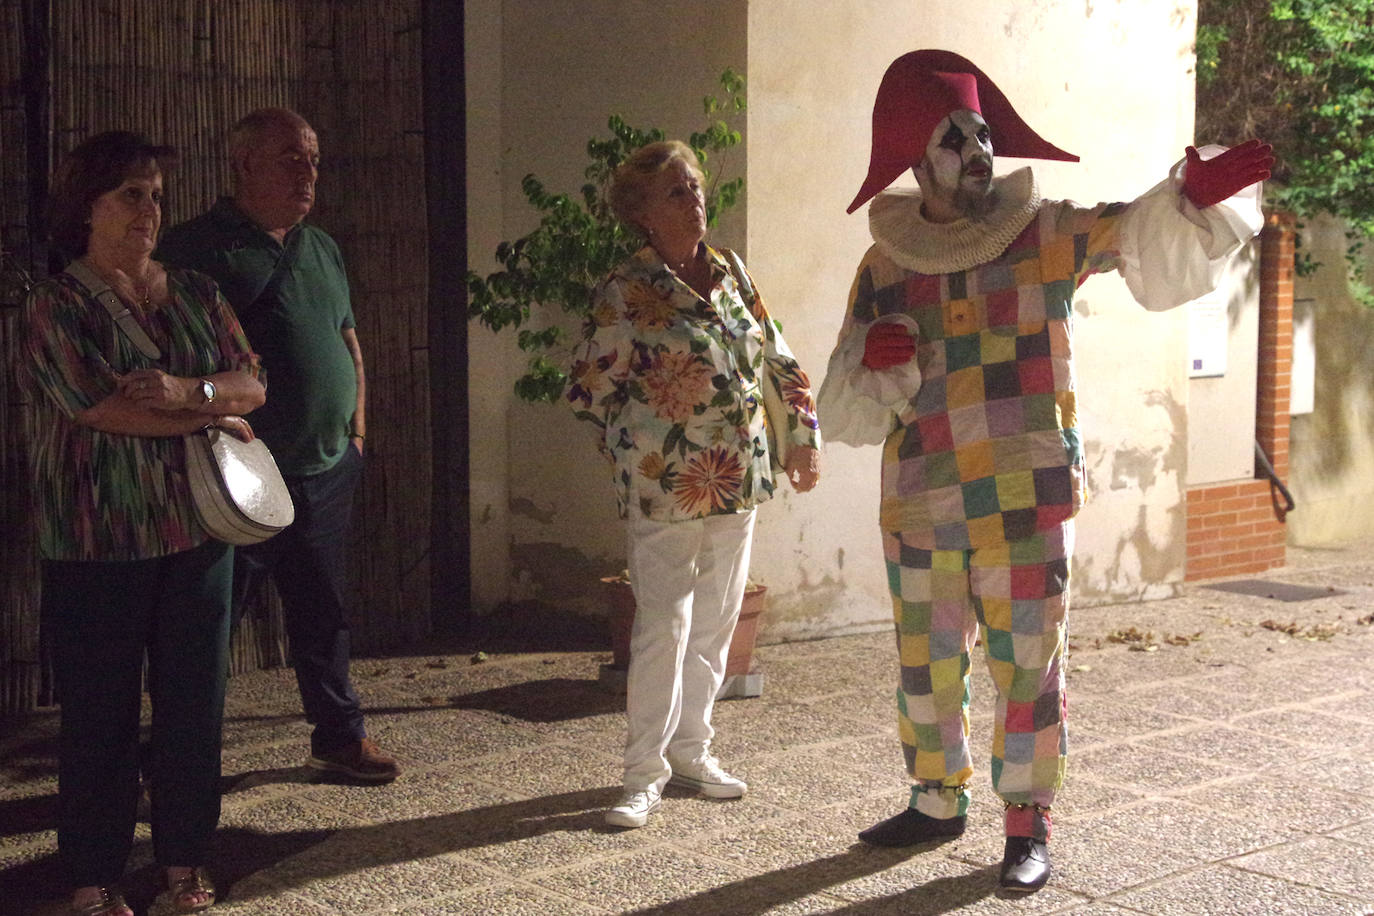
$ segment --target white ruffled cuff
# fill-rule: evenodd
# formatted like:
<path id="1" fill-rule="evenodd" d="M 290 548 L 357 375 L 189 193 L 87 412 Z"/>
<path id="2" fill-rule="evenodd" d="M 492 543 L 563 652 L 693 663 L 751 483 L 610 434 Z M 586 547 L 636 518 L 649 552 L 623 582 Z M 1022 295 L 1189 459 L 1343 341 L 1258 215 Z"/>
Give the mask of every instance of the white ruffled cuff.
<path id="1" fill-rule="evenodd" d="M 1172 167 L 1169 177 L 1131 203 L 1121 218 L 1120 229 L 1121 273 L 1135 299 L 1148 310 L 1167 310 L 1204 295 L 1217 287 L 1230 257 L 1263 228 L 1262 183 L 1251 184 L 1230 198 L 1200 210 L 1183 193 L 1186 159 Z M 1200 148 L 1202 159 L 1209 159 L 1226 150 L 1217 145 Z"/>
<path id="2" fill-rule="evenodd" d="M 856 323 L 832 353 L 818 397 L 817 408 L 823 437 L 828 441 L 837 441 L 853 446 L 881 444 L 892 430 L 897 413 L 917 395 L 921 382 L 920 370 L 916 359 L 882 370 L 872 370 L 862 364 L 867 333 L 873 323 Z M 879 322 L 901 324 L 914 333 L 918 325 L 905 314 L 880 317 Z"/>

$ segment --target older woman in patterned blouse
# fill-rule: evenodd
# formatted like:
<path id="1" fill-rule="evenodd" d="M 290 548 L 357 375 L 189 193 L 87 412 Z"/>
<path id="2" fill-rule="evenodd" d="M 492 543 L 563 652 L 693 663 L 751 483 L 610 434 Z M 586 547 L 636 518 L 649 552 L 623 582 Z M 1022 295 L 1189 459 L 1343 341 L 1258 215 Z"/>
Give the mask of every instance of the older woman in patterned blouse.
<path id="1" fill-rule="evenodd" d="M 257 358 L 214 282 L 199 274 L 165 269 L 151 257 L 162 220 L 163 167 L 174 152 L 125 131 L 94 135 L 68 154 L 54 181 L 50 220 L 54 244 L 73 260 L 67 270 L 36 285 L 23 310 L 21 337 L 32 401 L 30 435 L 42 569 L 43 618 L 54 653 L 61 711 L 58 846 L 64 872 L 74 888 L 70 909 L 89 916 L 133 916 L 115 886 L 131 850 L 139 790 L 138 737 L 145 651 L 150 662 L 153 855 L 166 872 L 173 912 L 192 912 L 211 906 L 216 896 L 203 867 L 219 814 L 221 718 L 228 658 L 232 548 L 209 537 L 193 512 L 183 436 L 211 424 L 248 440 L 254 433 L 242 416 L 265 402 Z M 105 284 L 121 302 L 117 321 L 93 295 Z"/>
<path id="2" fill-rule="evenodd" d="M 745 587 L 756 507 L 775 491 L 762 386 L 771 385 L 786 418 L 773 418 L 772 436 L 788 444 L 783 472 L 798 493 L 812 489 L 818 478 L 818 424 L 809 381 L 787 347 L 736 256 L 707 247 L 702 171 L 693 152 L 682 142 L 666 141 L 643 146 L 615 171 L 609 198 L 619 219 L 643 233 L 648 243 L 613 271 L 600 287 L 574 364 L 569 399 L 578 415 L 599 427 L 601 448 L 611 461 L 620 511 L 628 525 L 628 567 L 637 607 L 632 633 L 627 705 L 629 723 L 622 800 L 605 815 L 611 825 L 638 828 L 659 805 L 661 790 L 670 781 L 719 799 L 743 796 L 747 784 L 723 770 L 711 752 L 711 714 Z"/>

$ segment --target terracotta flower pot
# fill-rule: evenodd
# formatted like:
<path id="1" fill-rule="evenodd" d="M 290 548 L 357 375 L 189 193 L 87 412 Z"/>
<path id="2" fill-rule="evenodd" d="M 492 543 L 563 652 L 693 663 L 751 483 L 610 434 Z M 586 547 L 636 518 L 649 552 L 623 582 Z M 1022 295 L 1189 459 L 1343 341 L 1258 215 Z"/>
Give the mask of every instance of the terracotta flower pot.
<path id="1" fill-rule="evenodd" d="M 745 591 L 737 624 L 730 644 L 725 674 L 726 678 L 749 673 L 761 615 L 766 605 L 766 586 L 750 584 Z M 620 576 L 602 578 L 610 611 L 608 622 L 615 670 L 628 670 L 630 655 L 630 640 L 635 611 L 635 599 L 629 582 Z"/>

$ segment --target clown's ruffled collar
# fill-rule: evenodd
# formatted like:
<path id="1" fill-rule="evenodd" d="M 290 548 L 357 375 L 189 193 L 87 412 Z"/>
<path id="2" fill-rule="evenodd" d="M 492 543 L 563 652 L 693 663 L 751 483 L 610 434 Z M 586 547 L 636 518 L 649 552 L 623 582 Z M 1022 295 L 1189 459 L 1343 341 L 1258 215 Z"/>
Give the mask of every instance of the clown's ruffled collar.
<path id="1" fill-rule="evenodd" d="M 993 178 L 994 206 L 986 216 L 976 219 L 968 218 L 949 223 L 931 223 L 922 216 L 920 191 L 915 189 L 888 190 L 876 195 L 869 209 L 870 232 L 878 248 L 900 267 L 926 274 L 937 274 L 961 271 L 989 262 L 1003 253 L 1035 216 L 1042 201 L 1030 166 L 1025 167 L 1007 175 Z"/>

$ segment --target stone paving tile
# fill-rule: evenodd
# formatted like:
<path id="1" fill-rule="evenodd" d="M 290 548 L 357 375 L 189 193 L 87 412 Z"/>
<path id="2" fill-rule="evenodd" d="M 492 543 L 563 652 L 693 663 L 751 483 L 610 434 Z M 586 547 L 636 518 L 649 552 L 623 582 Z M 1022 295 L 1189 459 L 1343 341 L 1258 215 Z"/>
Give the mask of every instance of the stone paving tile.
<path id="1" fill-rule="evenodd" d="M 1329 788 L 1339 791 L 1358 793 L 1368 798 L 1374 798 L 1374 757 L 1367 751 L 1365 755 L 1360 755 L 1356 745 L 1353 753 L 1339 753 L 1325 756 L 1304 767 L 1295 764 L 1281 769 L 1282 773 Z M 1370 742 L 1366 740 L 1362 743 L 1368 749 Z M 1343 744 L 1342 749 L 1351 745 Z"/>
<path id="2" fill-rule="evenodd" d="M 1001 913 L 1055 913 L 1084 899 L 1057 886 L 1049 886 L 1034 895 L 1016 898 L 998 895 L 996 866 L 976 866 L 933 851 L 911 855 L 886 868 L 833 886 L 827 892 L 852 902 L 842 912 L 938 914 L 954 911 L 972 914 Z"/>
<path id="3" fill-rule="evenodd" d="M 1374 691 L 1363 690 L 1359 691 L 1348 691 L 1314 700 L 1311 705 L 1315 709 L 1323 713 L 1350 720 L 1367 728 L 1374 725 Z"/>
<path id="4" fill-rule="evenodd" d="M 49 791 L 43 793 L 0 800 L 0 851 L 14 847 L 23 847 L 36 842 L 52 840 L 54 833 L 53 826 L 56 820 L 58 811 L 57 787 L 55 782 L 48 787 Z"/>
<path id="5" fill-rule="evenodd" d="M 671 815 L 673 804 L 668 801 L 643 829 L 623 830 L 606 826 L 603 811 L 619 797 L 619 789 L 598 789 L 523 800 L 505 805 L 476 809 L 461 816 L 442 819 L 415 831 L 417 839 L 433 847 L 460 850 L 469 858 L 500 873 L 520 876 L 565 866 L 578 861 L 598 861 L 678 837 Z"/>
<path id="6" fill-rule="evenodd" d="M 242 712 L 226 716 L 223 725 L 223 743 L 226 748 L 286 744 L 296 747 L 301 763 L 310 755 L 310 742 L 311 728 L 298 709 L 280 714 L 266 714 L 254 712 Z"/>
<path id="7" fill-rule="evenodd" d="M 1324 753 L 1323 749 L 1240 728 L 1227 727 L 1213 723 L 1166 734 L 1149 736 L 1132 742 L 1137 748 L 1147 752 L 1155 750 L 1197 759 L 1232 768 L 1239 766 L 1249 769 L 1271 770 L 1289 764 L 1294 760 L 1314 757 Z"/>
<path id="8" fill-rule="evenodd" d="M 1158 881 L 1190 865 L 1191 861 L 1180 859 L 1164 842 L 1154 843 L 1135 838 L 1129 839 L 1070 822 L 1055 824 L 1051 850 L 1053 872 L 1051 886 L 1090 898 L 1099 898 L 1119 890 Z M 989 856 L 983 861 L 991 867 L 1000 862 L 1000 847 L 997 857 Z"/>
<path id="9" fill-rule="evenodd" d="M 620 788 L 622 778 L 621 748 L 594 748 L 558 742 L 551 742 L 539 746 L 518 749 L 504 754 L 486 756 L 476 763 L 456 763 L 450 770 L 456 777 L 490 782 L 508 791 L 527 797 L 535 797 L 579 790 Z"/>
<path id="10" fill-rule="evenodd" d="M 1062 836 L 1089 836 L 1104 849 L 1114 848 L 1113 844 L 1119 840 L 1146 845 L 1165 845 L 1173 851 L 1168 857 L 1178 867 L 1179 862 L 1218 860 L 1247 853 L 1270 845 L 1295 832 L 1273 819 L 1249 820 L 1243 818 L 1254 810 L 1248 807 L 1236 812 L 1219 812 L 1178 799 L 1151 799 L 1131 806 L 1102 813 L 1064 819 L 1064 830 L 1056 824 L 1055 841 Z M 1262 809 L 1253 813 L 1263 817 Z"/>
<path id="11" fill-rule="evenodd" d="M 1133 690 L 1127 689 L 1129 702 L 1145 707 L 1216 723 L 1228 723 L 1238 717 L 1273 706 L 1273 698 L 1255 690 L 1252 686 L 1256 676 L 1252 671 L 1242 669 L 1215 676 Z"/>
<path id="12" fill-rule="evenodd" d="M 1143 734 L 1174 729 L 1180 730 L 1196 726 L 1195 719 L 1160 711 L 1152 707 L 1138 707 L 1126 696 L 1116 693 L 1101 695 L 1072 695 L 1069 702 L 1068 719 L 1070 729 L 1080 727 L 1108 739 L 1133 738 Z"/>
<path id="13" fill-rule="evenodd" d="M 409 916 L 471 916 L 482 913 L 497 914 L 504 916 L 549 916 L 556 913 L 562 916 L 588 916 L 609 911 L 592 908 L 569 898 L 522 883 L 484 885 L 460 893 L 444 895 L 443 889 L 435 889 L 435 899 L 391 911 Z"/>
<path id="14" fill-rule="evenodd" d="M 1148 793 L 1164 795 L 1185 791 L 1198 784 L 1237 775 L 1243 771 L 1237 766 L 1225 765 L 1198 760 L 1183 755 L 1154 750 L 1134 741 L 1095 749 L 1072 757 L 1072 765 L 1102 782 L 1125 787 L 1138 786 Z"/>
<path id="15" fill-rule="evenodd" d="M 303 720 L 300 698 L 293 668 L 280 668 L 255 671 L 248 675 L 237 676 L 230 679 L 231 688 L 227 692 L 225 700 L 225 718 L 227 722 L 241 716 L 257 717 L 268 716 L 294 716 Z"/>
<path id="16" fill-rule="evenodd" d="M 364 821 L 346 811 L 315 803 L 290 795 L 279 795 L 246 803 L 242 802 L 224 805 L 220 821 L 220 843 L 256 842 L 261 837 L 292 834 L 300 836 L 302 846 L 325 839 L 333 832 L 362 825 Z"/>
<path id="17" fill-rule="evenodd" d="M 303 789 L 298 795 L 316 805 L 373 823 L 397 823 L 471 812 L 518 801 L 520 797 L 486 782 L 454 775 L 446 770 L 431 770 L 406 774 L 391 784 L 375 785 L 359 785 L 343 783 L 319 783 Z"/>
<path id="18" fill-rule="evenodd" d="M 818 663 L 814 656 L 804 658 L 760 660 L 758 666 L 765 676 L 765 689 L 803 703 L 814 697 L 826 697 L 838 693 L 846 693 L 854 689 L 854 659 L 837 659 L 832 663 Z M 869 681 L 882 679 L 882 683 L 895 685 L 898 674 L 894 651 L 892 661 L 882 669 L 867 671 Z"/>
<path id="19" fill-rule="evenodd" d="M 234 899 L 247 903 L 285 891 L 311 901 L 328 913 L 370 912 L 425 898 L 433 887 L 451 887 L 488 882 L 497 875 L 458 855 L 424 856 L 402 831 L 383 828 L 361 828 L 341 832 L 286 859 L 261 870 L 233 887 Z"/>
<path id="20" fill-rule="evenodd" d="M 742 824 L 718 834 L 690 839 L 682 843 L 685 847 L 748 870 L 774 872 L 808 864 L 815 873 L 825 872 L 834 861 L 866 855 L 882 856 L 882 851 L 861 847 L 850 824 L 834 819 L 818 818 L 807 815 L 790 815 L 762 824 Z"/>
<path id="21" fill-rule="evenodd" d="M 634 916 L 698 916 L 708 913 L 712 916 L 818 916 L 843 910 L 843 902 L 827 894 L 803 894 L 800 889 L 805 884 L 799 884 L 791 874 L 776 875 L 764 874 L 745 878 L 666 903 L 625 911 Z"/>
<path id="22" fill-rule="evenodd" d="M 1361 819 L 1374 816 L 1374 798 L 1338 792 L 1314 792 L 1308 787 L 1295 793 L 1293 780 L 1277 777 L 1246 775 L 1233 780 L 1200 787 L 1180 795 L 1186 802 L 1220 811 L 1242 812 L 1255 807 L 1263 808 L 1265 821 L 1273 820 L 1289 829 L 1313 833 L 1324 833 L 1347 826 Z"/>
<path id="23" fill-rule="evenodd" d="M 1083 770 L 1074 764 L 1075 758 L 1072 752 L 1064 784 L 1056 795 L 1054 809 L 1056 815 L 1066 817 L 1081 816 L 1133 804 L 1145 798 L 1147 793 L 1139 787 L 1124 787 L 1098 782 L 1082 775 Z"/>
<path id="24" fill-rule="evenodd" d="M 854 793 L 856 789 L 866 794 L 889 787 L 894 797 L 905 794 L 910 783 L 900 769 L 883 767 L 876 764 L 856 764 L 843 768 L 843 781 L 836 783 L 836 772 L 826 749 L 764 755 L 742 761 L 731 772 L 751 783 L 750 796 L 780 808 L 806 812 L 837 797 Z"/>
<path id="25" fill-rule="evenodd" d="M 686 842 L 697 837 L 724 833 L 791 817 L 795 812 L 768 803 L 751 787 L 749 793 L 742 799 L 712 799 L 694 792 L 689 788 L 669 785 L 665 788 L 659 813 L 652 818 L 648 828 L 657 828 L 663 832 L 656 840 L 678 843 Z"/>
<path id="26" fill-rule="evenodd" d="M 783 700 L 776 700 L 748 707 L 748 701 L 733 701 L 716 705 L 712 723 L 716 733 L 712 748 L 721 759 L 729 762 L 809 744 L 824 743 L 837 738 L 867 736 L 888 728 L 888 723 L 876 724 L 861 718 L 855 718 L 845 710 L 825 708 Z"/>
<path id="27" fill-rule="evenodd" d="M 1366 847 L 1329 837 L 1311 837 L 1237 858 L 1229 863 L 1236 867 L 1344 894 L 1374 907 L 1374 894 L 1371 890 L 1370 858 Z"/>
<path id="28" fill-rule="evenodd" d="M 1222 865 L 1218 865 L 1190 871 L 1167 879 L 1146 889 L 1125 892 L 1111 896 L 1111 902 L 1161 916 L 1254 916 L 1260 912 L 1268 916 L 1349 916 L 1355 911 L 1355 900 L 1314 888 Z"/>
<path id="29" fill-rule="evenodd" d="M 1246 716 L 1233 720 L 1233 726 L 1293 741 L 1301 742 L 1322 750 L 1344 747 L 1358 729 L 1350 720 L 1326 714 L 1306 706 L 1288 706 Z"/>
<path id="30" fill-rule="evenodd" d="M 315 901 L 291 891 L 279 891 L 269 887 L 270 895 L 255 895 L 242 900 L 232 896 L 219 900 L 211 911 L 217 916 L 337 916 L 337 911 L 330 909 L 327 904 Z"/>
<path id="31" fill-rule="evenodd" d="M 624 912 L 658 906 L 702 894 L 745 877 L 716 859 L 691 852 L 651 848 L 626 856 L 606 857 L 536 876 L 533 880 L 543 887 L 570 895 L 579 900 L 612 912 Z"/>
<path id="32" fill-rule="evenodd" d="M 404 763 L 441 764 L 534 745 L 548 740 L 535 729 L 504 721 L 498 716 L 468 709 L 440 708 L 418 708 L 413 710 L 371 715 L 367 720 L 368 732 L 376 737 L 385 749 Z"/>
<path id="33" fill-rule="evenodd" d="M 1362 822 L 1340 830 L 1335 830 L 1325 834 L 1328 838 L 1361 847 L 1366 850 L 1363 854 L 1367 856 L 1374 855 L 1374 820 Z M 1373 891 L 1370 896 L 1374 896 Z"/>

